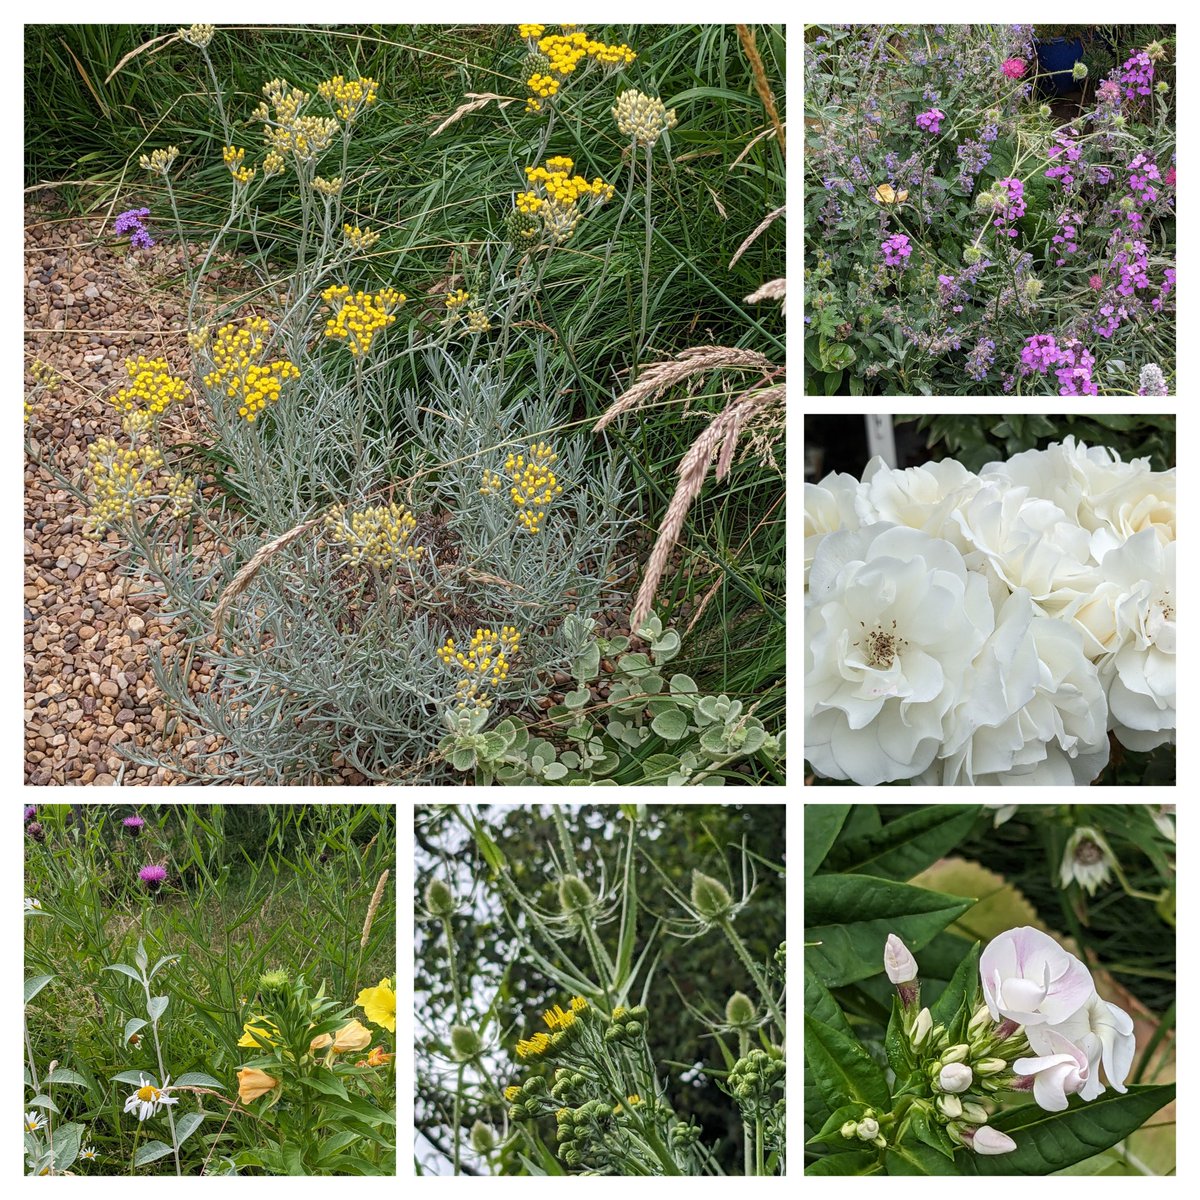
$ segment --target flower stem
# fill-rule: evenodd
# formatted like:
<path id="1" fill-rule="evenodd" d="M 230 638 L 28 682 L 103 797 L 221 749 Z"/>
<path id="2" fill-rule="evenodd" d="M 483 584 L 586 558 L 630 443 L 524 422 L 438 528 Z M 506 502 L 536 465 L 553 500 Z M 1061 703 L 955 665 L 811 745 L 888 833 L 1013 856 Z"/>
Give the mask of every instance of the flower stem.
<path id="1" fill-rule="evenodd" d="M 727 916 L 719 922 L 721 929 L 752 977 L 766 1005 L 777 1025 L 782 1040 L 786 1036 L 785 1021 L 782 1012 L 773 997 L 761 973 L 749 954 L 744 944 L 734 930 Z"/>
<path id="2" fill-rule="evenodd" d="M 159 1088 L 165 1086 L 166 1077 L 158 1032 L 158 1019 L 156 1015 L 151 1022 L 152 1033 L 154 1041 L 159 1072 Z M 178 1144 L 171 1106 L 166 1104 L 166 1111 L 172 1139 L 172 1146 L 177 1177 L 181 1177 L 181 1170 Z M 151 998 L 148 980 L 143 970 L 142 980 L 147 1002 L 148 1010 Z"/>
<path id="3" fill-rule="evenodd" d="M 463 1016 L 455 955 L 454 940 L 449 915 L 442 917 L 443 928 L 446 936 L 450 972 L 457 1023 L 463 1024 Z"/>
<path id="4" fill-rule="evenodd" d="M 642 299 L 638 337 L 635 349 L 633 379 L 636 377 L 642 354 L 648 315 L 650 260 L 653 228 L 651 213 L 652 187 L 652 156 L 653 150 L 652 146 L 646 146 L 645 224 L 645 240 L 643 258 Z"/>

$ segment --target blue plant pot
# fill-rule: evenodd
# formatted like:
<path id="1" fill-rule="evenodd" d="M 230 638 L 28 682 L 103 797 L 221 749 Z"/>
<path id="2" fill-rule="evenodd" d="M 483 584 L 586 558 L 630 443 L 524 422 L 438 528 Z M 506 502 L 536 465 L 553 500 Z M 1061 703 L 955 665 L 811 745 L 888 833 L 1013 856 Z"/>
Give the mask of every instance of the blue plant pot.
<path id="1" fill-rule="evenodd" d="M 1073 90 L 1076 85 L 1072 77 L 1072 70 L 1075 64 L 1083 59 L 1083 42 L 1080 38 L 1068 39 L 1057 37 L 1044 42 L 1036 41 L 1036 53 L 1040 75 L 1039 86 L 1047 94 L 1061 95 Z"/>

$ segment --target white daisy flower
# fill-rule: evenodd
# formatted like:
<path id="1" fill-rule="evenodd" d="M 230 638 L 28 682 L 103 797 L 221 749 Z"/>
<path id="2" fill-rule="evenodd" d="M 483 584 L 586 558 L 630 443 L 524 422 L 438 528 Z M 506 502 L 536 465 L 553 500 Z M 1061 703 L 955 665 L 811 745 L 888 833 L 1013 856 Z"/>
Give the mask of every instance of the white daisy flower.
<path id="1" fill-rule="evenodd" d="M 97 1153 L 94 1146 L 89 1145 L 83 1147 L 78 1154 L 81 1160 L 88 1160 L 95 1161 L 97 1158 Z"/>
<path id="2" fill-rule="evenodd" d="M 45 1116 L 35 1111 L 30 1111 L 25 1114 L 25 1130 L 28 1132 L 35 1132 L 46 1126 L 46 1120 Z"/>
<path id="3" fill-rule="evenodd" d="M 146 1081 L 144 1075 L 139 1075 L 140 1087 L 125 1101 L 124 1112 L 136 1112 L 139 1120 L 144 1121 L 157 1114 L 162 1106 L 176 1104 L 178 1100 L 165 1094 L 169 1089 L 169 1075 L 166 1080 L 163 1087 L 159 1088 Z"/>
<path id="4" fill-rule="evenodd" d="M 24 911 L 28 912 L 42 909 L 41 902 L 35 898 L 30 898 L 26 897 L 24 901 Z"/>

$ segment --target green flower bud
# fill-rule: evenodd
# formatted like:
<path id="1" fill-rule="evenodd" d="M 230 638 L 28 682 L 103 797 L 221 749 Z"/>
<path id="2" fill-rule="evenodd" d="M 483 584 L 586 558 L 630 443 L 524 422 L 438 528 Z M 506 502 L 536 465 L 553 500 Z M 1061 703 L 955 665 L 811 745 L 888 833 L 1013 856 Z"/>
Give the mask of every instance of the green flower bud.
<path id="1" fill-rule="evenodd" d="M 747 1028 L 753 1026 L 757 1019 L 757 1014 L 753 1003 L 749 997 L 738 990 L 730 996 L 726 1004 L 725 1015 L 727 1024 L 733 1028 Z"/>
<path id="2" fill-rule="evenodd" d="M 1005 1069 L 1007 1065 L 1004 1059 L 996 1058 L 987 1058 L 973 1064 L 973 1070 L 976 1076 L 987 1076 L 994 1075 Z"/>
<path id="3" fill-rule="evenodd" d="M 963 1111 L 962 1104 L 958 1096 L 951 1094 L 942 1094 L 937 1099 L 937 1105 L 941 1112 L 948 1118 L 955 1119 L 961 1116 Z"/>
<path id="4" fill-rule="evenodd" d="M 972 1017 L 968 1027 L 968 1032 L 971 1033 L 975 1032 L 990 1025 L 991 1021 L 991 1015 L 986 1005 L 982 1005 L 976 1011 Z"/>
<path id="5" fill-rule="evenodd" d="M 970 1048 L 966 1043 L 960 1043 L 950 1048 L 941 1055 L 942 1063 L 946 1064 L 964 1062 L 967 1058 L 969 1054 Z"/>
<path id="6" fill-rule="evenodd" d="M 1044 286 L 1043 281 L 1032 278 L 1024 280 L 1023 290 L 1026 298 L 1031 301 L 1035 301 L 1042 291 Z"/>
<path id="7" fill-rule="evenodd" d="M 850 1120 L 842 1125 L 840 1129 L 841 1135 L 844 1139 L 851 1139 L 857 1136 L 857 1122 Z"/>
<path id="8" fill-rule="evenodd" d="M 698 871 L 693 870 L 691 893 L 691 903 L 700 915 L 714 922 L 726 916 L 733 907 L 732 899 L 726 888 L 717 880 Z"/>
<path id="9" fill-rule="evenodd" d="M 979 262 L 983 256 L 982 251 L 977 247 L 972 245 L 964 248 L 962 257 L 965 264 L 969 265 L 973 265 Z"/>
<path id="10" fill-rule="evenodd" d="M 1038 112 L 1039 118 L 1048 119 L 1051 115 L 1051 107 L 1045 104 L 1039 105 Z"/>
<path id="11" fill-rule="evenodd" d="M 594 902 L 594 895 L 588 885 L 576 875 L 567 875 L 562 878 L 559 887 L 559 900 L 562 911 L 568 913 L 582 913 L 590 909 Z"/>
<path id="12" fill-rule="evenodd" d="M 260 974 L 258 984 L 259 990 L 265 994 L 276 995 L 285 990 L 289 983 L 289 977 L 287 972 L 281 969 L 273 969 Z"/>
<path id="13" fill-rule="evenodd" d="M 531 1097 L 544 1095 L 547 1090 L 547 1086 L 545 1078 L 541 1076 L 535 1075 L 528 1078 L 522 1086 L 522 1090 L 526 1095 Z"/>
<path id="14" fill-rule="evenodd" d="M 470 1142 L 474 1150 L 481 1155 L 486 1155 L 495 1149 L 496 1143 L 495 1132 L 490 1126 L 477 1119 L 472 1126 L 470 1132 Z"/>
<path id="15" fill-rule="evenodd" d="M 974 207 L 982 211 L 994 211 L 997 204 L 997 197 L 994 191 L 987 190 L 977 193 L 974 200 Z"/>
<path id="16" fill-rule="evenodd" d="M 628 1010 L 628 1019 L 645 1023 L 648 1017 L 648 1008 L 644 1005 L 636 1005 Z"/>
<path id="17" fill-rule="evenodd" d="M 434 916 L 440 918 L 448 916 L 454 912 L 456 907 L 453 894 L 448 886 L 442 880 L 434 878 L 429 883 L 426 888 L 424 897 L 427 910 Z"/>
<path id="18" fill-rule="evenodd" d="M 880 1149 L 886 1148 L 887 1144 L 886 1138 L 881 1134 L 874 1139 L 872 1144 L 876 1147 Z"/>
<path id="19" fill-rule="evenodd" d="M 973 1124 L 985 1124 L 989 1118 L 989 1113 L 982 1105 L 971 1102 L 966 1102 L 962 1104 L 962 1119 Z"/>
<path id="20" fill-rule="evenodd" d="M 1088 69 L 1087 64 L 1081 61 L 1077 61 L 1072 68 L 1072 78 L 1076 81 L 1080 81 L 1088 77 Z"/>
<path id="21" fill-rule="evenodd" d="M 1156 92 L 1161 95 L 1165 95 L 1169 89 L 1169 85 L 1164 81 L 1160 80 L 1155 85 Z"/>
<path id="22" fill-rule="evenodd" d="M 450 1035 L 451 1046 L 455 1058 L 461 1061 L 467 1061 L 477 1056 L 481 1047 L 480 1040 L 477 1033 L 468 1027 L 460 1025 L 456 1025 L 451 1028 Z"/>
<path id="23" fill-rule="evenodd" d="M 1121 114 L 1117 114 L 1112 118 L 1113 124 L 1116 128 L 1123 129 L 1127 123 L 1125 117 Z"/>

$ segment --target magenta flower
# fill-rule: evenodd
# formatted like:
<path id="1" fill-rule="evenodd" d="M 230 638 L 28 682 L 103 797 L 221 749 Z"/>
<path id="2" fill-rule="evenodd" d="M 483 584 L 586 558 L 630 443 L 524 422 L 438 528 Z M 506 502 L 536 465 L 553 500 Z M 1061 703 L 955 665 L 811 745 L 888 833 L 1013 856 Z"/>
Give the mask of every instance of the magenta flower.
<path id="1" fill-rule="evenodd" d="M 138 815 L 133 815 L 123 819 L 122 824 L 127 834 L 134 837 L 139 836 L 145 824 L 145 820 Z"/>
<path id="2" fill-rule="evenodd" d="M 24 821 L 27 822 L 36 817 L 37 811 L 37 807 L 34 805 L 24 806 Z"/>
<path id="3" fill-rule="evenodd" d="M 896 234 L 883 242 L 880 249 L 884 257 L 884 263 L 888 266 L 904 265 L 905 261 L 911 254 L 911 248 L 908 237 L 902 234 Z"/>
<path id="4" fill-rule="evenodd" d="M 1089 287 L 1093 290 L 1101 290 L 1103 283 L 1102 277 L 1098 274 L 1092 274 L 1089 278 Z"/>
<path id="5" fill-rule="evenodd" d="M 1005 76 L 1010 79 L 1017 80 L 1023 77 L 1027 68 L 1025 61 L 1018 57 L 1011 57 L 1004 60 L 1002 64 L 1002 69 Z"/>
<path id="6" fill-rule="evenodd" d="M 1176 170 L 1173 165 L 1168 167 L 1163 179 L 1168 186 L 1175 186 L 1176 180 Z"/>
<path id="7" fill-rule="evenodd" d="M 139 871 L 139 878 L 150 891 L 157 891 L 162 882 L 166 879 L 167 875 L 166 869 L 159 865 L 152 864 L 142 867 Z"/>
<path id="8" fill-rule="evenodd" d="M 915 122 L 917 127 L 929 133 L 936 134 L 940 133 L 940 122 L 945 119 L 945 113 L 936 108 L 917 115 Z"/>

